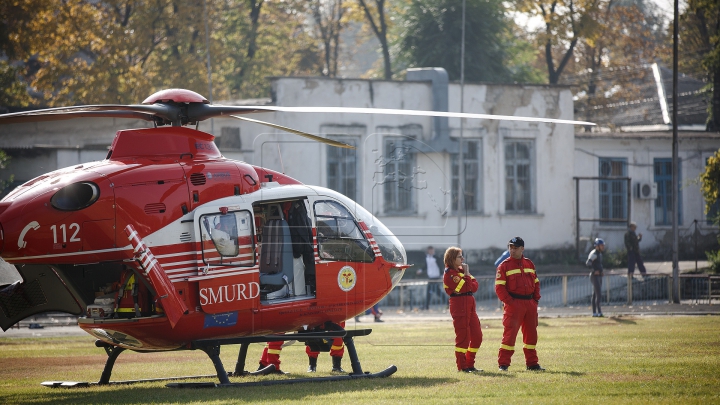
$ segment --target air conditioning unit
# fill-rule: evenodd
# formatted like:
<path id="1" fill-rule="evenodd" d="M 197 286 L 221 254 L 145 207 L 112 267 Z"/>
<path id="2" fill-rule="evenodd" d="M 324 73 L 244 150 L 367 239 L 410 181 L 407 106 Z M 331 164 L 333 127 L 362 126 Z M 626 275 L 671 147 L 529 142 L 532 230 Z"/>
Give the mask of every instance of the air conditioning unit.
<path id="1" fill-rule="evenodd" d="M 636 185 L 636 198 L 641 199 L 657 199 L 657 183 L 653 182 L 637 182 Z"/>

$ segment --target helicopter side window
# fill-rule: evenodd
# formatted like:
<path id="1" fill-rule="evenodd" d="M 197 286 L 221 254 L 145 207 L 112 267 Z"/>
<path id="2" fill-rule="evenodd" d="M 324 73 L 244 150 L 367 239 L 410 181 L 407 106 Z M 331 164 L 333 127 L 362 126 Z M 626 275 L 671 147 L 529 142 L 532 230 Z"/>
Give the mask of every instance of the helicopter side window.
<path id="1" fill-rule="evenodd" d="M 317 201 L 314 206 L 316 219 L 317 235 L 319 255 L 322 260 L 361 262 L 374 262 L 374 254 L 367 240 L 352 216 L 342 205 L 334 201 Z"/>
<path id="2" fill-rule="evenodd" d="M 214 265 L 251 266 L 255 263 L 254 239 L 251 213 L 247 211 L 239 211 L 222 214 L 216 214 L 204 215 L 200 217 L 200 226 L 202 238 L 203 254 L 203 260 L 206 265 Z"/>

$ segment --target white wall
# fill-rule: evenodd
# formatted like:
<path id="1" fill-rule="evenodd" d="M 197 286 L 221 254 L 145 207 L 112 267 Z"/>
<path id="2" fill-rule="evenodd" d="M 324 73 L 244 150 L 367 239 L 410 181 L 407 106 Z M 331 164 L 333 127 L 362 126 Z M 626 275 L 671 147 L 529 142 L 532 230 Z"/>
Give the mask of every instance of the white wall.
<path id="1" fill-rule="evenodd" d="M 626 158 L 628 163 L 628 177 L 632 178 L 632 196 L 630 200 L 631 219 L 637 223 L 639 233 L 643 233 L 642 250 L 657 249 L 660 245 L 667 246 L 672 225 L 655 225 L 655 199 L 637 199 L 635 192 L 637 182 L 654 182 L 654 158 L 672 158 L 672 147 L 670 135 L 666 133 L 627 133 L 608 135 L 598 134 L 577 136 L 575 147 L 575 176 L 599 177 L 599 157 L 619 157 Z M 705 169 L 705 160 L 720 148 L 720 140 L 708 133 L 696 132 L 682 132 L 680 136 L 678 155 L 681 161 L 681 195 L 682 223 L 679 227 L 680 238 L 692 238 L 695 231 L 694 220 L 698 219 L 697 228 L 701 238 L 709 238 L 718 228 L 706 223 L 703 200 L 698 181 L 699 176 Z M 623 236 L 627 227 L 623 224 L 618 226 L 602 225 L 598 223 L 584 222 L 581 226 L 580 236 L 584 239 L 602 237 L 610 249 L 624 249 Z M 580 210 L 582 218 L 600 218 L 598 182 L 594 181 L 581 181 Z"/>

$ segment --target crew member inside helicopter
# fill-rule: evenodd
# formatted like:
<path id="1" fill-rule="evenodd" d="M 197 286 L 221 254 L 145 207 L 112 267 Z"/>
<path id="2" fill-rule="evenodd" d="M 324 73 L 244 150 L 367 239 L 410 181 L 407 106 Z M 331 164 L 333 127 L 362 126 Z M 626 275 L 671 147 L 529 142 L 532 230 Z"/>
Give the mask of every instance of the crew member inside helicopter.
<path id="1" fill-rule="evenodd" d="M 219 253 L 223 256 L 235 256 L 238 254 L 237 235 L 237 230 L 235 222 L 235 215 L 223 215 L 219 217 L 219 222 L 215 225 L 215 229 L 212 230 L 212 239 Z"/>

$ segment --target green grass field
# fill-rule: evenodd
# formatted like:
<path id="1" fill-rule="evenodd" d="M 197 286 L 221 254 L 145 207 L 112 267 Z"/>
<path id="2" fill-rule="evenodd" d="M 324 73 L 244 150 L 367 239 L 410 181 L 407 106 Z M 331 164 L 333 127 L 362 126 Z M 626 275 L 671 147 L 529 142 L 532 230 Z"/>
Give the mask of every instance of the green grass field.
<path id="1" fill-rule="evenodd" d="M 373 324 L 371 336 L 355 339 L 364 371 L 377 372 L 392 364 L 399 368 L 390 378 L 264 387 L 242 387 L 207 389 L 170 389 L 163 383 L 147 383 L 128 386 L 110 386 L 79 389 L 45 388 L 39 382 L 51 380 L 98 381 L 106 356 L 103 350 L 93 347 L 93 337 L 12 339 L 0 338 L 0 403 L 63 404 L 91 403 L 96 404 L 174 403 L 191 404 L 269 403 L 368 404 L 434 404 L 462 403 L 523 404 L 565 403 L 701 404 L 720 403 L 720 316 L 677 317 L 561 318 L 540 320 L 538 350 L 540 362 L 548 371 L 541 373 L 525 371 L 522 351 L 515 355 L 509 373 L 498 373 L 496 359 L 502 330 L 500 320 L 482 320 L 484 338 L 476 367 L 486 369 L 483 374 L 471 375 L 457 372 L 454 364 L 452 324 L 447 321 Z M 214 369 L 204 352 L 142 353 L 125 352 L 118 358 L 112 380 L 132 379 L 179 375 L 214 374 Z M 230 378 L 235 382 L 298 377 L 306 377 L 307 360 L 303 344 L 293 344 L 282 350 L 282 367 L 289 376 Z M 233 370 L 238 346 L 223 347 L 223 360 L 227 369 Z M 246 369 L 254 369 L 263 346 L 255 344 L 250 347 Z M 319 359 L 317 376 L 330 375 L 330 357 L 323 352 Z M 343 367 L 351 369 L 346 357 Z"/>

